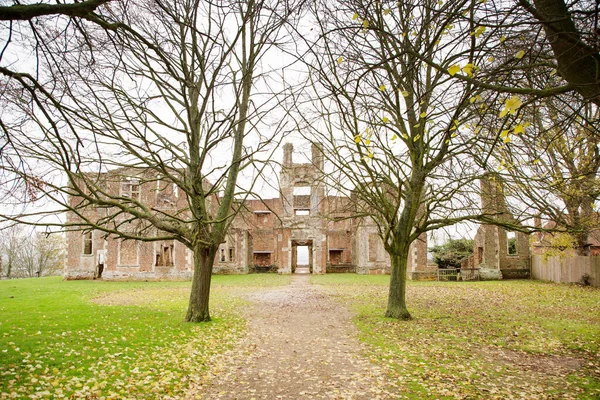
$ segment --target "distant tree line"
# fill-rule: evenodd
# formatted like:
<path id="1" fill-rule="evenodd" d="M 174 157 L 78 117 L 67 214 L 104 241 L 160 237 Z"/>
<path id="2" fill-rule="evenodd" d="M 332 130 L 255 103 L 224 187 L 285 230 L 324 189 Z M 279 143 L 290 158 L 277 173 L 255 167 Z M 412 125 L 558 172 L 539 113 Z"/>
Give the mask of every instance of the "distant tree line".
<path id="1" fill-rule="evenodd" d="M 18 226 L 15 226 L 3 231 L 0 240 L 0 278 L 4 279 L 9 278 L 26 278 L 47 276 L 54 275 L 60 275 L 64 267 L 64 261 L 66 253 L 64 236 L 56 234 L 48 235 L 41 232 L 28 232 Z"/>

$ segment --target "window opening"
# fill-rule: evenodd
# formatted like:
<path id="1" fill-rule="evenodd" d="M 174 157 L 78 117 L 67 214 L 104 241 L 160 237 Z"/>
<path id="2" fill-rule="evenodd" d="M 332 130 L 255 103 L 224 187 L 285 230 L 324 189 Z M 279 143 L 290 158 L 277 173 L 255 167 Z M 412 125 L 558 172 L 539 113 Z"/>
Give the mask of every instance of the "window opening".
<path id="1" fill-rule="evenodd" d="M 121 182 L 121 196 L 124 197 L 140 201 L 140 184 L 139 180 L 135 179 L 128 178 Z"/>
<path id="2" fill-rule="evenodd" d="M 293 195 L 296 196 L 311 195 L 311 187 L 309 186 L 298 186 L 293 188 Z"/>
<path id="3" fill-rule="evenodd" d="M 92 246 L 93 242 L 92 237 L 92 233 L 91 231 L 89 232 L 85 232 L 83 235 L 83 254 L 87 255 L 91 255 L 92 253 Z"/>
<path id="4" fill-rule="evenodd" d="M 515 232 L 507 231 L 507 251 L 508 255 L 516 255 L 517 253 L 517 245 L 516 234 Z"/>

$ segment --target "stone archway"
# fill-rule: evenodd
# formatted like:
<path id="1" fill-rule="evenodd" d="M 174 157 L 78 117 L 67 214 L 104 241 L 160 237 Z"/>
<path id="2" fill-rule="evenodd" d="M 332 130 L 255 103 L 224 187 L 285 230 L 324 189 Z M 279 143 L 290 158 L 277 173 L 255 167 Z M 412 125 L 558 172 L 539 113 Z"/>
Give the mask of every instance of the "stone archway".
<path id="1" fill-rule="evenodd" d="M 306 274 L 313 272 L 313 240 L 293 240 L 291 252 L 292 252 L 292 263 L 291 267 L 292 273 Z M 298 247 L 308 247 L 308 265 L 298 265 Z"/>

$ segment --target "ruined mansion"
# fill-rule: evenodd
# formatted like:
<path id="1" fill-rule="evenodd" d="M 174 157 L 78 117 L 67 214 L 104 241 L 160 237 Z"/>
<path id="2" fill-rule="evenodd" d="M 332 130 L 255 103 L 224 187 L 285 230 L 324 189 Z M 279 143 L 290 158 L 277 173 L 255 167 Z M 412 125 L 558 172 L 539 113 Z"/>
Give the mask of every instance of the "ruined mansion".
<path id="1" fill-rule="evenodd" d="M 316 274 L 332 272 L 355 272 L 361 274 L 380 274 L 389 272 L 390 261 L 377 232 L 377 228 L 371 219 L 354 217 L 353 203 L 349 197 L 326 195 L 320 173 L 323 169 L 323 157 L 318 148 L 313 145 L 309 163 L 293 163 L 293 144 L 287 143 L 284 147 L 284 156 L 279 178 L 279 198 L 245 201 L 243 211 L 238 213 L 216 255 L 214 273 L 244 274 L 257 271 L 270 271 L 287 274 L 296 272 L 297 268 Z M 67 233 L 68 252 L 65 273 L 65 279 L 88 279 L 100 277 L 104 279 L 136 279 L 143 280 L 191 278 L 193 267 L 191 251 L 178 241 L 160 241 L 146 242 L 122 239 L 97 231 L 71 231 Z M 159 190 L 135 176 L 121 177 L 120 181 L 106 189 L 121 196 L 134 196 L 150 207 L 157 208 L 170 206 L 185 207 L 185 200 L 174 187 L 169 190 Z M 412 244 L 408 267 L 409 278 L 416 279 L 434 274 L 437 268 L 427 265 L 427 243 L 425 234 Z M 66 218 L 72 222 L 78 218 L 71 213 Z"/>

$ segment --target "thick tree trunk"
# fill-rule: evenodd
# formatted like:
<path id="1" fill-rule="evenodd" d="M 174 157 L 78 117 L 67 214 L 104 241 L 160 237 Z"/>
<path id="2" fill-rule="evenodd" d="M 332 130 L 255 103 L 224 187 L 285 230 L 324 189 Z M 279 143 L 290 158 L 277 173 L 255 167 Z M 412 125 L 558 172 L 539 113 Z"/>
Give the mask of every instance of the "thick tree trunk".
<path id="1" fill-rule="evenodd" d="M 535 10 L 527 0 L 521 0 L 521 4 L 540 21 L 544 28 L 547 37 L 557 61 L 560 72 L 564 79 L 574 86 L 578 92 L 591 102 L 600 105 L 600 56 L 598 50 L 584 42 L 581 35 L 572 19 L 564 0 L 533 0 Z"/>
<path id="2" fill-rule="evenodd" d="M 391 269 L 390 286 L 388 298 L 388 306 L 385 316 L 387 317 L 405 320 L 410 320 L 411 316 L 406 307 L 406 284 L 407 262 L 409 253 L 408 248 L 394 254 L 390 254 L 391 260 Z"/>
<path id="3" fill-rule="evenodd" d="M 212 272 L 216 250 L 211 248 L 196 246 L 194 250 L 194 272 L 192 280 L 192 286 L 187 314 L 185 320 L 188 322 L 206 322 L 211 320 L 209 310 L 209 303 L 211 279 Z"/>

